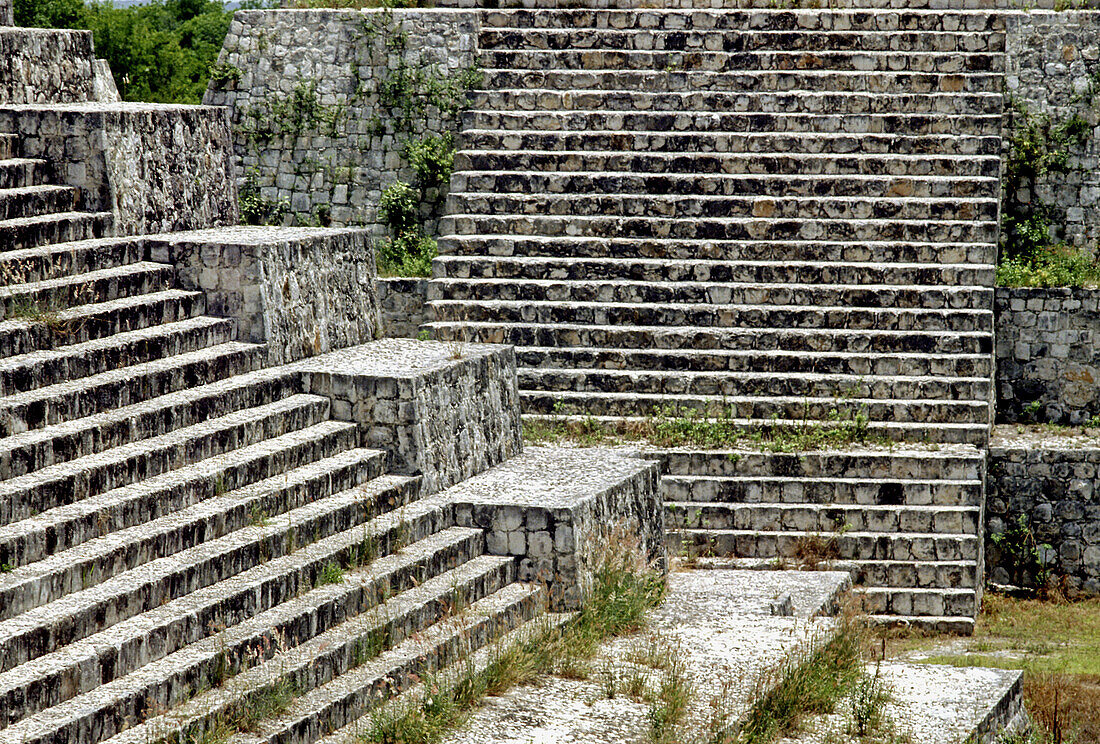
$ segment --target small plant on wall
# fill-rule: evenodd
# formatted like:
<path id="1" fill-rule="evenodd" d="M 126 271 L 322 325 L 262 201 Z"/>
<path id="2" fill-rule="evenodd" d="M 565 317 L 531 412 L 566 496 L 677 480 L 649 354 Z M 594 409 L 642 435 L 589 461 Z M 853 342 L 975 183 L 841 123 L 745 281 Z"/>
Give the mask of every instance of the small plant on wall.
<path id="1" fill-rule="evenodd" d="M 422 233 L 420 218 L 421 195 L 419 191 L 406 183 L 397 180 L 382 192 L 378 213 L 379 220 L 387 227 L 390 236 L 377 244 L 378 267 L 380 274 L 395 276 L 430 276 L 431 262 L 436 254 L 436 244 L 434 239 Z"/>

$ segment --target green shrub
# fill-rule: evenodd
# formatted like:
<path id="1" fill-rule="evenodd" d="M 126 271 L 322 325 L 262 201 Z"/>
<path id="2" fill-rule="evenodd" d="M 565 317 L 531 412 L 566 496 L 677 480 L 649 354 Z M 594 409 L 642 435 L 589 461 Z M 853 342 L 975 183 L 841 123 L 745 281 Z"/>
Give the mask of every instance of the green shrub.
<path id="1" fill-rule="evenodd" d="M 1029 255 L 1004 258 L 996 270 L 996 282 L 999 286 L 1016 287 L 1063 287 L 1100 285 L 1100 266 L 1094 258 L 1071 246 L 1059 245 L 1037 250 Z"/>
<path id="2" fill-rule="evenodd" d="M 419 222 L 419 209 L 420 199 L 418 191 L 403 181 L 396 181 L 385 188 L 382 193 L 378 210 L 378 217 L 380 222 L 386 225 L 394 236 L 417 231 Z"/>
<path id="3" fill-rule="evenodd" d="M 377 245 L 378 269 L 380 274 L 392 276 L 410 276 L 427 277 L 431 276 L 431 261 L 438 254 L 435 239 L 411 231 L 383 241 Z"/>
<path id="4" fill-rule="evenodd" d="M 421 138 L 406 141 L 404 148 L 406 158 L 416 174 L 420 188 L 433 188 L 448 183 L 454 168 L 454 151 L 453 138 L 449 133 L 443 136 L 427 135 Z"/>

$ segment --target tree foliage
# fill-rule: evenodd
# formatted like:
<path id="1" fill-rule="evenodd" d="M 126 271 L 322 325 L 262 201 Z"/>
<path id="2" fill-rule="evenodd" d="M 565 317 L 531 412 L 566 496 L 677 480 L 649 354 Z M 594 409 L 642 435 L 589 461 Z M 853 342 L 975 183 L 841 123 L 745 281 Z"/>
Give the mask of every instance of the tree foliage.
<path id="1" fill-rule="evenodd" d="M 92 30 L 97 55 L 108 60 L 122 99 L 132 101 L 199 103 L 206 88 L 210 70 L 222 45 L 231 16 L 220 3 L 209 0 L 153 0 L 147 4 L 116 9 L 108 2 L 85 3 L 80 0 L 14 0 L 16 25 L 52 28 L 76 28 Z"/>

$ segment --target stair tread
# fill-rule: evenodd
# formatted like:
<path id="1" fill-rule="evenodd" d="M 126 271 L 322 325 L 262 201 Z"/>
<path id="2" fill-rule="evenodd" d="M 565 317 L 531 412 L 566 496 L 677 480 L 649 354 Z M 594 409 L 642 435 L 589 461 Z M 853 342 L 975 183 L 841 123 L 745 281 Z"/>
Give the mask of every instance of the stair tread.
<path id="1" fill-rule="evenodd" d="M 94 270 L 85 273 L 53 278 L 40 281 L 0 286 L 0 299 L 45 290 L 69 286 L 74 286 L 104 279 L 154 273 L 162 273 L 174 271 L 173 267 L 163 264 L 148 262 L 139 262 L 120 266 Z"/>
<path id="2" fill-rule="evenodd" d="M 11 218 L 0 221 L 0 231 L 6 227 L 16 227 L 63 221 L 83 221 L 97 219 L 110 219 L 113 215 L 109 212 L 91 212 L 67 211 L 29 217 Z"/>
<path id="3" fill-rule="evenodd" d="M 202 296 L 201 292 L 176 289 L 167 289 L 161 291 L 126 297 L 95 303 L 86 304 L 57 311 L 57 317 L 59 321 L 78 321 L 89 316 L 115 310 L 128 310 L 140 305 L 150 305 L 178 299 Z M 35 325 L 34 321 L 5 319 L 0 321 L 0 333 L 13 329 L 20 329 Z"/>

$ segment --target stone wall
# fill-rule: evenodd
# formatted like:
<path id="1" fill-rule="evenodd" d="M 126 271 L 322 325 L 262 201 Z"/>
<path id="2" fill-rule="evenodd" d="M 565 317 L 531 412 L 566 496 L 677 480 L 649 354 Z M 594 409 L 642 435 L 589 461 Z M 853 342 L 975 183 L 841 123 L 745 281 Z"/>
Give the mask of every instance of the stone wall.
<path id="1" fill-rule="evenodd" d="M 206 293 L 208 314 L 238 318 L 238 340 L 269 344 L 270 363 L 280 364 L 371 341 L 380 336 L 380 319 L 374 284 L 374 257 L 366 231 L 354 229 L 280 228 L 237 227 L 149 237 L 146 242 L 150 259 L 175 265 L 180 287 Z"/>
<path id="2" fill-rule="evenodd" d="M 94 80 L 96 62 L 93 51 L 92 35 L 89 31 L 40 29 L 8 27 L 0 29 L 0 57 L 5 61 L 0 67 L 0 104 L 37 104 L 85 102 L 95 100 Z"/>
<path id="3" fill-rule="evenodd" d="M 997 288 L 996 295 L 997 418 L 1003 422 L 1035 422 L 1080 424 L 1100 415 L 1100 289 L 1019 289 Z"/>
<path id="4" fill-rule="evenodd" d="M 10 26 L 14 25 L 13 9 L 12 0 L 0 0 L 0 26 Z"/>
<path id="5" fill-rule="evenodd" d="M 1052 222 L 1057 238 L 1094 251 L 1100 238 L 1100 13 L 1084 11 L 1032 11 L 1025 13 L 1007 13 L 1006 88 L 1009 98 L 1025 105 L 1034 112 L 1048 114 L 1059 121 L 1076 114 L 1083 116 L 1091 131 L 1084 146 L 1069 148 L 1068 173 L 1053 172 L 1042 178 L 1036 194 L 1018 195 L 1022 202 L 1036 197 L 1053 208 Z"/>
<path id="6" fill-rule="evenodd" d="M 99 103 L 93 105 L 0 106 L 0 132 L 18 132 L 23 156 L 47 159 L 58 182 L 80 188 L 82 209 L 113 212 L 119 234 L 137 234 L 196 229 L 235 224 L 239 221 L 235 184 L 232 174 L 230 134 L 225 110 L 216 108 L 172 105 Z"/>
<path id="7" fill-rule="evenodd" d="M 387 337 L 414 338 L 418 336 L 420 326 L 427 321 L 426 297 L 428 280 L 421 278 L 385 278 L 379 277 L 377 281 L 378 292 L 383 324 L 383 332 Z"/>
<path id="8" fill-rule="evenodd" d="M 401 90 L 400 80 L 392 75 L 407 63 L 405 82 L 426 71 L 450 79 L 474 65 L 479 21 L 476 12 L 429 10 L 276 10 L 236 12 L 218 62 L 227 73 L 211 83 L 204 102 L 230 107 L 238 175 L 258 188 L 258 196 L 268 204 L 289 207 L 286 222 L 305 217 L 336 225 L 373 224 L 382 188 L 397 179 L 413 182 L 414 176 L 401 154 L 406 137 L 451 131 L 454 127 L 431 103 L 412 116 L 412 132 L 403 133 L 397 112 L 380 98 L 379 87 Z M 433 232 L 438 210 L 426 209 L 427 230 Z M 433 192 L 432 201 L 441 206 L 443 194 Z"/>
<path id="9" fill-rule="evenodd" d="M 1054 577 L 1064 577 L 1065 586 L 1071 596 L 1100 595 L 1100 439 L 1085 437 L 1047 437 L 1011 436 L 994 441 L 989 453 L 986 534 L 987 539 L 986 562 L 987 577 L 998 583 L 1026 582 L 1027 577 L 1012 576 L 1012 556 L 1004 554 L 992 543 L 991 536 L 1002 532 L 1022 515 L 1026 517 L 1038 545 L 1050 545 L 1040 550 Z"/>

